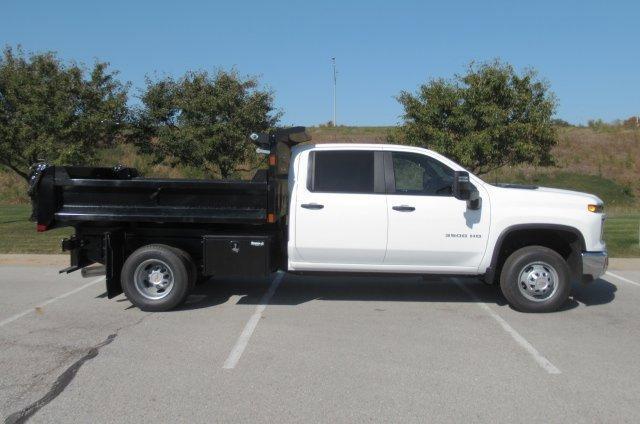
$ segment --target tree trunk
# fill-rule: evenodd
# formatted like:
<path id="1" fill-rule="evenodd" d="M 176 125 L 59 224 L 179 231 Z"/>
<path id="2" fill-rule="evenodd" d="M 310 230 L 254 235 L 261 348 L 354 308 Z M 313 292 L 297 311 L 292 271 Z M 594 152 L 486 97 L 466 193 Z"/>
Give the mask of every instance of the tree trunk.
<path id="1" fill-rule="evenodd" d="M 229 167 L 223 166 L 219 166 L 220 172 L 222 179 L 226 179 L 229 177 L 233 170 L 234 169 Z"/>
<path id="2" fill-rule="evenodd" d="M 10 163 L 4 162 L 2 162 L 4 165 L 11 169 L 28 182 L 29 178 L 29 177 L 28 173 L 24 172 L 15 166 Z"/>

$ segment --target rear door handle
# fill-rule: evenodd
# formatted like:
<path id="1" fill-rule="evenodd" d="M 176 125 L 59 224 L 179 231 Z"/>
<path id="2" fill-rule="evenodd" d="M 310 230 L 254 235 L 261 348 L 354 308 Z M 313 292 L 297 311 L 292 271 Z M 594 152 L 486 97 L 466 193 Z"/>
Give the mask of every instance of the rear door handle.
<path id="1" fill-rule="evenodd" d="M 301 207 L 307 209 L 316 210 L 323 209 L 325 205 L 313 203 L 309 203 L 307 204 L 301 204 Z"/>
<path id="2" fill-rule="evenodd" d="M 411 212 L 415 211 L 415 207 L 410 206 L 406 205 L 401 205 L 397 206 L 393 206 L 392 209 L 397 211 L 404 212 Z"/>

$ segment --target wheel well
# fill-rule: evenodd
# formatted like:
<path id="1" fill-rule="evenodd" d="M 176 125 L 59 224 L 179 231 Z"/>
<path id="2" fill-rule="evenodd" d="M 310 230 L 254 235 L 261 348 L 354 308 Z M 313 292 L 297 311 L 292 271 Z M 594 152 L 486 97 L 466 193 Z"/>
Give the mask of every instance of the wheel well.
<path id="1" fill-rule="evenodd" d="M 572 278 L 579 278 L 582 272 L 581 253 L 584 247 L 584 242 L 581 235 L 577 230 L 570 228 L 562 228 L 529 227 L 513 229 L 505 233 L 500 237 L 494 250 L 494 255 L 492 261 L 489 282 L 498 282 L 503 265 L 508 257 L 517 250 L 524 247 L 536 245 L 546 247 L 553 250 L 562 256 L 567 262 L 571 271 Z"/>

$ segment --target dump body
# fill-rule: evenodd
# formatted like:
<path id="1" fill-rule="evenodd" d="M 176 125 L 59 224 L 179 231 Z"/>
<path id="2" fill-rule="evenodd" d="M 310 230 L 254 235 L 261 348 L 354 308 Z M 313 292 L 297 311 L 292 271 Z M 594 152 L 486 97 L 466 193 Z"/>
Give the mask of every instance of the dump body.
<path id="1" fill-rule="evenodd" d="M 41 229 L 85 223 L 121 223 L 144 222 L 167 223 L 226 223 L 259 224 L 266 223 L 270 212 L 279 217 L 285 211 L 269 210 L 270 197 L 275 197 L 277 182 L 261 181 L 235 181 L 168 179 L 149 179 L 137 177 L 135 169 L 56 166 L 42 166 L 34 186 L 34 215 Z"/>
<path id="2" fill-rule="evenodd" d="M 311 139 L 302 127 L 293 127 L 255 136 L 254 141 L 264 152 L 269 152 L 267 172 L 258 172 L 253 181 L 171 179 L 141 178 L 136 169 L 117 166 L 111 168 L 103 167 L 56 166 L 43 163 L 35 165 L 31 175 L 29 192 L 33 206 L 32 219 L 36 221 L 40 231 L 63 226 L 86 224 L 91 225 L 102 225 L 108 223 L 149 223 L 170 224 L 174 223 L 259 225 L 277 223 L 287 215 L 288 199 L 287 177 L 292 146 Z"/>

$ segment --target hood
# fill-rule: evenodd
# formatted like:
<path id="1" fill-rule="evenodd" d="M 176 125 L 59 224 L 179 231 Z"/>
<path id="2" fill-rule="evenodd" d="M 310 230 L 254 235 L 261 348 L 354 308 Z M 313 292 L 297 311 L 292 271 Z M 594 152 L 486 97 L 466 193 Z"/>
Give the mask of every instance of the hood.
<path id="1" fill-rule="evenodd" d="M 595 200 L 600 203 L 602 203 L 601 199 L 595 195 L 588 193 L 582 192 L 563 189 L 554 188 L 546 187 L 538 187 L 537 190 L 541 192 L 561 194 L 559 195 L 565 195 L 576 196 L 584 198 L 589 198 Z"/>
<path id="2" fill-rule="evenodd" d="M 542 195 L 546 197 L 554 197 L 558 198 L 563 197 L 568 200 L 580 200 L 589 203 L 597 203 L 602 204 L 603 202 L 598 196 L 588 193 L 548 187 L 542 187 L 531 185 L 507 184 L 497 184 L 493 186 L 504 193 L 516 191 L 526 191 L 531 195 L 534 193 Z"/>

